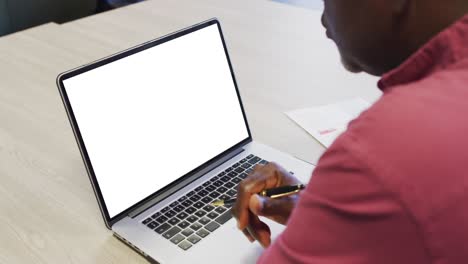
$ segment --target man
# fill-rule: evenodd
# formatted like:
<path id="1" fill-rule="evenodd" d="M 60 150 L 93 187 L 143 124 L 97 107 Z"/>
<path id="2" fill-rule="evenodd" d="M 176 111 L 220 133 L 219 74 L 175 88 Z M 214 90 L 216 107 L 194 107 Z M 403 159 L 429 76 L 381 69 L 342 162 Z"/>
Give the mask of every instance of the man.
<path id="1" fill-rule="evenodd" d="M 259 260 L 260 263 L 304 263 L 337 264 L 360 263 L 368 264 L 468 263 L 468 156 L 468 63 L 468 0 L 324 0 L 325 7 L 322 20 L 329 37 L 334 40 L 341 54 L 344 66 L 353 73 L 362 71 L 383 77 L 377 85 L 384 93 L 380 100 L 350 124 L 347 131 L 339 137 L 321 158 L 306 189 L 297 196 L 274 200 L 255 195 L 263 189 L 296 183 L 296 179 L 278 164 L 273 163 L 258 167 L 239 186 L 237 202 L 232 209 L 240 230 L 252 241 L 256 240 L 267 248 Z M 287 225 L 285 230 L 271 245 L 269 227 L 260 220 L 260 215 Z"/>

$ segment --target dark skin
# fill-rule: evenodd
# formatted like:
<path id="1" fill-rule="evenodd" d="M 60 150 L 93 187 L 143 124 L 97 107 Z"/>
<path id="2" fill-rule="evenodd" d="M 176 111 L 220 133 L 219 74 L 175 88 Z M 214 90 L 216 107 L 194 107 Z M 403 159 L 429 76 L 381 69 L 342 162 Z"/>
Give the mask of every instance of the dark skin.
<path id="1" fill-rule="evenodd" d="M 352 72 L 365 72 L 373 75 L 380 76 L 397 67 L 432 38 L 446 28 L 468 13 L 468 0 L 462 0 L 329 0 L 325 0 L 322 22 L 327 31 L 327 36 L 335 42 L 340 52 L 344 67 Z M 285 198 L 277 199 L 264 198 L 256 195 L 260 190 L 286 185 L 290 185 L 300 182 L 277 163 L 270 163 L 264 166 L 259 164 L 252 173 L 243 181 L 239 183 L 237 201 L 232 210 L 234 216 L 238 222 L 238 227 L 251 242 L 258 241 L 264 248 L 271 244 L 271 235 L 269 227 L 258 216 L 266 217 L 285 225 L 297 201 L 297 195 Z"/>
<path id="2" fill-rule="evenodd" d="M 344 67 L 353 72 L 365 72 L 373 75 L 380 76 L 399 65 L 424 44 L 437 34 L 463 16 L 468 11 L 468 2 L 464 0 L 450 0 L 446 1 L 428 0 L 360 0 L 356 1 L 334 0 L 324 0 L 325 7 L 322 22 L 327 29 L 329 37 L 335 42 L 342 56 Z"/>

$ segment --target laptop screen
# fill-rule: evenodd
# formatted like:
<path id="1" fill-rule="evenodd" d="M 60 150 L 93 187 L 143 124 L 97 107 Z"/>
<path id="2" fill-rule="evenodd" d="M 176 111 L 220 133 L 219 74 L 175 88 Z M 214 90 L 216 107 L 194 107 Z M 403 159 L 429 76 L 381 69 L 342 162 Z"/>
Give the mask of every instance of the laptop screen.
<path id="1" fill-rule="evenodd" d="M 64 80 L 63 85 L 72 109 L 110 217 L 115 216 L 249 137 L 240 102 L 217 23 L 182 36 L 122 58 Z"/>

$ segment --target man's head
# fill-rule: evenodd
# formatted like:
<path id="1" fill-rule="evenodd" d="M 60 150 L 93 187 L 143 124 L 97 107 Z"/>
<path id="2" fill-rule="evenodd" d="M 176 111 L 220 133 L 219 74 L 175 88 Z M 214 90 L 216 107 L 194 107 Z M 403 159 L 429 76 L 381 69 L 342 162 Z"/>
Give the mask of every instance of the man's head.
<path id="1" fill-rule="evenodd" d="M 334 0 L 324 0 L 325 9 L 322 18 L 322 22 L 327 29 L 327 34 L 336 44 L 342 56 L 343 65 L 352 72 L 358 72 L 362 71 L 379 76 L 399 65 L 432 37 L 468 12 L 468 1 L 464 0 Z"/>

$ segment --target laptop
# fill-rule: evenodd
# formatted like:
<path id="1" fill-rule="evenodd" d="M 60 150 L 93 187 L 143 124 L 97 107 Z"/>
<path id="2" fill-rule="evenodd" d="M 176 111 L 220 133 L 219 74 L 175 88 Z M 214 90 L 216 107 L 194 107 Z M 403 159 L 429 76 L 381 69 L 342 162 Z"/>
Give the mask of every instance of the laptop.
<path id="1" fill-rule="evenodd" d="M 206 21 L 61 74 L 57 78 L 58 87 L 102 214 L 106 227 L 112 230 L 115 237 L 153 263 L 254 263 L 263 250 L 258 243 L 250 243 L 236 227 L 236 223 L 228 207 L 214 207 L 209 204 L 215 200 L 236 196 L 238 184 L 249 175 L 255 165 L 276 161 L 292 171 L 299 178 L 306 182 L 311 175 L 312 165 L 287 154 L 253 140 L 218 19 L 211 19 Z M 273 237 L 280 233 L 284 226 L 267 221 L 272 230 Z"/>

